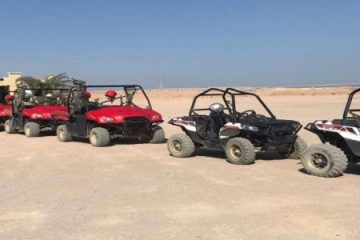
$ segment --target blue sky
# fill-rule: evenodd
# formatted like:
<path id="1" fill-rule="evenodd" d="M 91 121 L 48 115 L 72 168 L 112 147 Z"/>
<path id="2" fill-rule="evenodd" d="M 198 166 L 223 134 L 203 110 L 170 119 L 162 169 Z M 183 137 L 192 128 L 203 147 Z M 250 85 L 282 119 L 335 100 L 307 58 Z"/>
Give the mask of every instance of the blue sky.
<path id="1" fill-rule="evenodd" d="M 102 0 L 96 1 L 74 0 L 68 1 L 46 0 L 19 1 L 15 0 L 1 0 L 0 5 L 1 12 L 0 33 L 0 74 L 4 76 L 7 71 L 21 71 L 24 75 L 42 76 L 47 74 L 64 72 L 73 77 L 87 80 L 92 83 L 138 83 L 148 87 L 157 87 L 161 76 L 166 87 L 250 86 L 295 86 L 317 84 L 360 83 L 360 1 L 302 0 L 252 0 L 226 0 L 222 1 L 208 0 L 165 0 L 161 1 L 149 0 Z"/>

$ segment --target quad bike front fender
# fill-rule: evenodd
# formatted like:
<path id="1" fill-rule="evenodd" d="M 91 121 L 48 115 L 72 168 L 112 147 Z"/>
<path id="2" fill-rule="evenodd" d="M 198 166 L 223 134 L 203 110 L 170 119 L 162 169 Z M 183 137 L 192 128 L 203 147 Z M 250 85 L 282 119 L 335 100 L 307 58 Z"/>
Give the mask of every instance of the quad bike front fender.
<path id="1" fill-rule="evenodd" d="M 184 131 L 196 132 L 196 122 L 194 121 L 188 120 L 181 117 L 176 117 L 169 120 L 168 123 L 172 125 L 181 127 Z"/>
<path id="2" fill-rule="evenodd" d="M 359 159 L 360 155 L 360 129 L 350 126 L 346 126 L 334 124 L 330 121 L 315 121 L 314 123 L 310 123 L 304 128 L 307 130 L 312 132 L 317 135 L 320 139 L 322 143 L 329 143 L 338 147 L 342 149 L 348 155 L 349 159 L 353 159 L 353 155 L 354 156 Z"/>

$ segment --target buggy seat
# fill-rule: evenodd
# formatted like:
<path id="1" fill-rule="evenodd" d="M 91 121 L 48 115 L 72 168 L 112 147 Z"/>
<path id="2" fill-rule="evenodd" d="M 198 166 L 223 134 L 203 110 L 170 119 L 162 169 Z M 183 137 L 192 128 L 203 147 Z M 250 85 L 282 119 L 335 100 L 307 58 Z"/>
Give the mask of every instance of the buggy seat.
<path id="1" fill-rule="evenodd" d="M 331 122 L 334 124 L 339 125 L 350 126 L 360 128 L 360 119 L 351 118 L 347 118 L 345 119 L 336 119 Z"/>
<path id="2" fill-rule="evenodd" d="M 212 111 L 211 112 L 209 116 L 209 126 L 208 124 L 209 129 L 208 129 L 210 137 L 218 137 L 220 129 L 228 122 L 228 116 L 223 112 L 219 113 Z"/>

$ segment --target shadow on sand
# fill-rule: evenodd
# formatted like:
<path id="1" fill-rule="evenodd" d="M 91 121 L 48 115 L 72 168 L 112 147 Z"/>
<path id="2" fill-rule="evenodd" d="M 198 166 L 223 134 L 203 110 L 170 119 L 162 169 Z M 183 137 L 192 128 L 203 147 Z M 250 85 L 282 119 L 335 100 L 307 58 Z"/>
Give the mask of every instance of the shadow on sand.
<path id="1" fill-rule="evenodd" d="M 360 165 L 355 163 L 349 163 L 347 168 L 344 173 L 345 174 L 347 174 L 360 175 Z M 304 174 L 306 174 L 310 176 L 311 175 L 307 173 L 304 168 L 300 168 L 298 171 Z"/>
<path id="2" fill-rule="evenodd" d="M 226 155 L 225 152 L 211 150 L 203 149 L 202 150 L 201 148 L 196 150 L 196 155 L 198 156 L 213 157 L 221 159 L 226 159 Z M 275 160 L 286 160 L 288 159 L 284 158 L 279 154 L 275 152 L 258 152 L 256 155 L 256 160 L 266 160 L 270 161 Z"/>

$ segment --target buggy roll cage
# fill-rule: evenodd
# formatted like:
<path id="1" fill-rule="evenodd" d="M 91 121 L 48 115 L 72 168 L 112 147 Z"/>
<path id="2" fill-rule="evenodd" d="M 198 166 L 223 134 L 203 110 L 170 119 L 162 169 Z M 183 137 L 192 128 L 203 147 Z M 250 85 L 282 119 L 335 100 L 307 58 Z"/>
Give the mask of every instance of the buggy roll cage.
<path id="1" fill-rule="evenodd" d="M 62 92 L 66 91 L 70 91 L 71 88 L 34 88 L 22 87 L 18 87 L 14 92 L 13 90 L 14 98 L 18 92 L 19 94 L 21 90 L 23 93 L 27 90 L 34 91 L 58 91 Z M 15 104 L 16 100 L 15 98 L 12 102 L 12 110 L 14 114 L 15 112 Z M 20 101 L 18 102 L 23 102 L 23 96 L 20 96 Z M 58 105 L 62 105 L 60 104 L 55 104 Z M 35 105 L 39 105 L 41 104 L 37 104 Z M 65 104 L 65 100 L 64 103 L 62 104 Z"/>
<path id="2" fill-rule="evenodd" d="M 134 85 L 84 85 L 86 84 L 82 85 L 79 84 L 79 85 L 71 87 L 70 90 L 70 92 L 68 98 L 67 105 L 70 106 L 71 97 L 72 97 L 74 91 L 86 92 L 88 88 L 122 88 L 125 90 L 128 88 L 133 88 L 137 90 L 141 90 L 142 94 L 144 95 L 146 100 L 148 104 L 149 109 L 152 109 L 151 103 L 147 95 L 144 90 L 141 86 L 136 84 Z M 70 114 L 70 107 L 68 107 L 68 110 Z"/>
<path id="3" fill-rule="evenodd" d="M 196 115 L 198 114 L 194 111 L 203 111 L 210 110 L 207 108 L 194 108 L 197 100 L 199 97 L 208 96 L 222 96 L 224 103 L 226 103 L 226 98 L 225 100 L 224 95 L 225 91 L 221 89 L 217 88 L 210 88 L 206 90 L 195 96 L 193 100 L 192 104 L 189 111 L 189 115 Z M 218 92 L 216 93 L 209 93 L 212 92 Z M 228 109 L 228 110 L 230 109 L 226 108 L 224 109 Z"/>
<path id="4" fill-rule="evenodd" d="M 227 88 L 225 91 L 224 95 L 224 99 L 226 99 L 225 95 L 229 94 L 231 97 L 232 104 L 231 108 L 231 112 L 234 118 L 235 118 L 236 112 L 236 105 L 235 96 L 240 96 L 238 95 L 247 96 L 252 96 L 256 98 L 271 117 L 272 119 L 276 119 L 275 115 L 274 115 L 268 107 L 263 101 L 257 94 L 248 92 L 242 91 L 232 88 Z M 229 101 L 225 101 L 225 102 L 228 106 L 226 107 L 230 108 Z"/>
<path id="5" fill-rule="evenodd" d="M 189 113 L 190 116 L 195 114 L 196 115 L 195 111 L 203 111 L 210 110 L 207 108 L 195 108 L 195 105 L 198 98 L 204 96 L 222 96 L 222 98 L 226 106 L 225 109 L 227 109 L 235 122 L 236 118 L 236 109 L 235 96 L 241 95 L 246 96 L 244 95 L 252 96 L 256 98 L 271 117 L 271 118 L 276 119 L 275 115 L 274 115 L 268 107 L 257 94 L 252 93 L 238 90 L 233 88 L 227 88 L 224 90 L 217 88 L 209 88 L 194 97 Z M 230 105 L 230 102 L 226 99 L 226 95 L 230 95 L 232 103 Z M 215 92 L 216 93 L 211 93 L 211 92 Z"/>
<path id="6" fill-rule="evenodd" d="M 142 86 L 136 84 L 134 85 L 87 85 L 86 84 L 85 89 L 90 88 L 124 88 L 125 91 L 128 88 L 133 88 L 137 90 L 141 90 L 142 93 L 145 97 L 147 101 L 149 109 L 152 109 L 151 103 L 147 95 L 142 87 Z"/>
<path id="7" fill-rule="evenodd" d="M 343 115 L 343 119 L 349 118 L 348 117 L 349 111 L 351 114 L 351 111 L 360 111 L 360 109 L 350 109 L 354 95 L 358 93 L 359 91 L 360 93 L 360 88 L 356 89 L 350 93 L 348 98 L 347 103 L 345 107 Z"/>

